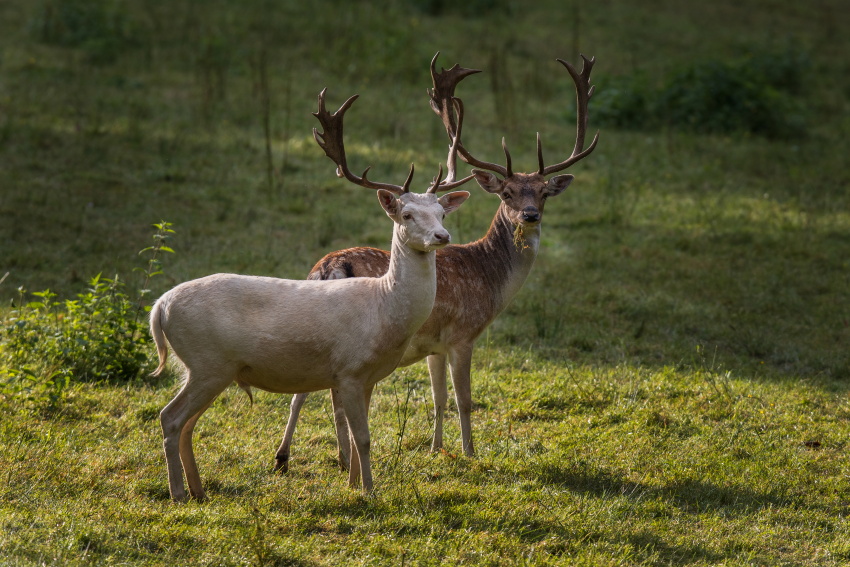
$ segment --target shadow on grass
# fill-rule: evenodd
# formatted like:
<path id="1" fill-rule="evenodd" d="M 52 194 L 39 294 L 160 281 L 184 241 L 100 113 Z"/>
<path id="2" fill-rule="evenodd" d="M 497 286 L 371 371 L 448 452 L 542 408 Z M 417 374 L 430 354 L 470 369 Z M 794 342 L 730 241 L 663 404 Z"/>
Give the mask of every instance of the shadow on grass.
<path id="1" fill-rule="evenodd" d="M 738 487 L 728 487 L 693 479 L 686 479 L 659 487 L 632 481 L 617 473 L 592 467 L 585 470 L 576 465 L 560 465 L 544 464 L 540 470 L 536 479 L 545 484 L 596 497 L 622 496 L 634 500 L 660 499 L 673 505 L 685 513 L 697 513 L 722 511 L 727 514 L 745 514 L 757 509 L 774 506 L 778 507 L 787 505 L 790 500 L 770 492 L 761 493 Z"/>
<path id="2" fill-rule="evenodd" d="M 728 557 L 722 554 L 710 551 L 700 545 L 671 545 L 657 535 L 650 532 L 644 531 L 627 536 L 626 540 L 633 545 L 641 559 L 641 563 L 651 565 L 665 565 L 689 563 L 694 561 L 721 562 Z"/>

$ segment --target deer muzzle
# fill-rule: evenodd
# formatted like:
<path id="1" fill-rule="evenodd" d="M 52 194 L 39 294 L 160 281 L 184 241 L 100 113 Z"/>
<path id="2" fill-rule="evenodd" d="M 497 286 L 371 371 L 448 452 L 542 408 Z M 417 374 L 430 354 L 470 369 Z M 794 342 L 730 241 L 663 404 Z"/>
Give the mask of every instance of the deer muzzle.
<path id="1" fill-rule="evenodd" d="M 521 213 L 521 218 L 523 222 L 532 223 L 539 222 L 540 218 L 540 213 L 537 208 L 532 206 L 528 206 L 523 209 Z"/>
<path id="2" fill-rule="evenodd" d="M 434 233 L 433 240 L 433 245 L 446 245 L 450 243 L 451 239 L 450 234 L 446 231 L 438 231 Z"/>

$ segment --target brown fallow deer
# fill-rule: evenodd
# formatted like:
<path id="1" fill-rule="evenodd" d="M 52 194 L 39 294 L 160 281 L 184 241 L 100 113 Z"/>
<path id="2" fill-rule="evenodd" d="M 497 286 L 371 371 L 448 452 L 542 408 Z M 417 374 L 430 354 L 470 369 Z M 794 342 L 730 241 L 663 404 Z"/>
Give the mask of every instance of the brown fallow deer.
<path id="1" fill-rule="evenodd" d="M 151 330 L 160 360 L 156 375 L 165 367 L 169 346 L 187 369 L 180 393 L 160 412 L 171 499 L 182 501 L 187 498 L 183 480 L 184 471 L 191 497 L 201 500 L 205 497 L 192 447 L 192 433 L 198 419 L 224 389 L 234 381 L 250 395 L 251 386 L 276 393 L 296 393 L 333 388 L 351 432 L 349 485 L 356 486 L 361 478 L 364 492 L 372 490 L 368 407 L 374 383 L 392 373 L 408 348 L 412 336 L 430 315 L 436 294 L 435 251 L 450 243 L 450 235 L 442 224 L 445 215 L 460 206 L 470 194 L 461 190 L 438 197 L 435 192 L 456 187 L 468 180 L 441 183 L 442 169 L 425 194 L 410 193 L 413 166 L 403 186 L 374 182 L 351 173 L 347 167 L 342 135 L 344 113 L 358 96 L 350 97 L 334 115 L 324 109 L 324 89 L 319 96 L 318 118 L 325 132 L 313 131 L 317 142 L 337 165 L 337 174 L 360 186 L 376 190 L 381 205 L 394 223 L 392 248 L 387 257 L 388 266 L 380 278 L 358 278 L 329 281 L 301 281 L 220 273 L 180 284 L 158 299 L 151 312 Z"/>
<path id="2" fill-rule="evenodd" d="M 471 171 L 480 187 L 502 199 L 485 237 L 468 244 L 447 246 L 436 253 L 437 289 L 435 305 L 429 318 L 415 335 L 400 362 L 404 367 L 427 357 L 435 410 L 432 452 L 443 447 L 443 418 L 447 403 L 446 362 L 448 358 L 460 421 L 463 453 L 474 456 L 470 416 L 472 407 L 470 373 L 474 342 L 513 298 L 525 282 L 537 255 L 546 200 L 563 192 L 575 177 L 568 174 L 546 177 L 565 169 L 589 155 L 597 145 L 598 132 L 588 147 L 584 149 L 588 118 L 588 103 L 594 90 L 589 81 L 594 58 L 584 58 L 581 73 L 565 60 L 557 59 L 571 75 L 577 91 L 577 135 L 572 153 L 566 160 L 548 166 L 544 165 L 539 132 L 537 136 L 538 170 L 532 173 L 514 172 L 504 138 L 502 144 L 506 159 L 505 166 L 479 160 L 466 149 L 460 139 L 463 110 L 462 101 L 454 96 L 455 87 L 463 78 L 480 71 L 456 66 L 437 74 L 435 66 L 439 52 L 431 62 L 433 89 L 428 90 L 432 109 L 441 117 L 448 135 L 462 160 L 476 168 Z M 358 247 L 329 253 L 314 266 L 308 278 L 324 280 L 365 276 L 378 277 L 387 270 L 390 260 L 389 252 L 367 247 Z M 294 395 L 283 441 L 276 454 L 275 470 L 287 471 L 292 438 L 299 413 L 307 394 Z M 340 465 L 347 469 L 347 431 L 338 391 L 331 390 L 339 448 Z"/>

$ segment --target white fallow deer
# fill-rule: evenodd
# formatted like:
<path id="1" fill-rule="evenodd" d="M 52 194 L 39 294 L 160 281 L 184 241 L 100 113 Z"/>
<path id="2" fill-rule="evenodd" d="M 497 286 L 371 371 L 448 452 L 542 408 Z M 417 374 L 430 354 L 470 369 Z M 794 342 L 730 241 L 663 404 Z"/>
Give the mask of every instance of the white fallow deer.
<path id="1" fill-rule="evenodd" d="M 325 110 L 323 90 L 316 115 L 325 132 L 313 131 L 317 142 L 337 165 L 337 173 L 354 183 L 377 191 L 380 204 L 395 224 L 386 273 L 380 278 L 358 278 L 330 281 L 300 281 L 219 273 L 180 284 L 159 298 L 151 312 L 151 331 L 158 350 L 160 374 L 167 362 L 168 344 L 186 368 L 182 389 L 160 413 L 171 498 L 178 501 L 187 499 L 182 476 L 185 471 L 191 497 L 201 500 L 205 497 L 192 448 L 192 433 L 198 419 L 224 389 L 234 381 L 249 393 L 251 386 L 276 393 L 295 393 L 334 388 L 350 431 L 350 486 L 356 486 L 361 477 L 364 493 L 372 490 L 368 407 L 373 386 L 396 368 L 411 339 L 431 313 L 436 293 L 435 251 L 450 243 L 450 235 L 441 223 L 446 214 L 458 208 L 470 194 L 461 190 L 438 197 L 435 192 L 459 186 L 468 179 L 441 183 L 439 174 L 425 194 L 409 193 L 413 167 L 403 186 L 373 182 L 348 171 L 342 137 L 344 113 L 358 96 L 350 97 L 334 115 Z"/>
<path id="2" fill-rule="evenodd" d="M 431 62 L 433 89 L 429 89 L 431 107 L 440 117 L 462 160 L 477 168 L 472 173 L 484 191 L 498 195 L 501 203 L 485 236 L 474 243 L 447 246 L 436 253 L 437 293 L 434 308 L 429 318 L 413 338 L 399 365 L 407 366 L 427 357 L 435 410 L 432 452 L 443 447 L 443 416 L 447 404 L 446 359 L 449 363 L 460 421 L 463 453 L 468 456 L 475 455 L 470 423 L 472 407 L 470 373 L 474 342 L 508 304 L 523 285 L 537 256 L 544 208 L 547 198 L 560 194 L 574 179 L 568 174 L 546 178 L 571 166 L 591 153 L 598 142 L 598 132 L 586 150 L 584 146 L 588 119 L 588 103 L 594 90 L 589 81 L 594 59 L 584 57 L 581 73 L 565 60 L 557 59 L 571 75 L 577 91 L 577 135 L 572 154 L 562 162 L 545 167 L 539 133 L 537 137 L 538 171 L 531 173 L 513 172 L 511 158 L 503 139 L 506 167 L 474 158 L 460 140 L 464 105 L 453 93 L 461 79 L 480 71 L 456 66 L 437 74 L 435 66 L 439 52 Z M 389 252 L 367 247 L 359 247 L 329 253 L 313 267 L 308 278 L 326 280 L 365 276 L 378 277 L 387 270 L 390 259 Z M 283 441 L 276 454 L 275 470 L 287 471 L 296 421 L 307 394 L 299 394 L 293 398 Z M 348 437 L 338 392 L 331 390 L 339 445 L 340 466 L 347 468 L 349 454 L 344 440 Z"/>

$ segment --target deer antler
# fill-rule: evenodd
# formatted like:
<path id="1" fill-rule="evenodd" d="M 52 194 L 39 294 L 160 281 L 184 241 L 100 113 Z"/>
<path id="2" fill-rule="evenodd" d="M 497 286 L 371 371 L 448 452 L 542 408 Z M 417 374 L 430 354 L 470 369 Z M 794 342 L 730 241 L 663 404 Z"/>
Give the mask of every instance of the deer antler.
<path id="1" fill-rule="evenodd" d="M 458 83 L 467 76 L 481 72 L 481 70 L 462 68 L 457 63 L 447 71 L 444 67 L 440 73 L 436 73 L 436 60 L 441 52 L 437 52 L 433 58 L 430 65 L 433 89 L 427 89 L 431 102 L 431 107 L 442 119 L 449 137 L 453 139 L 456 129 L 456 125 L 451 103 L 454 98 L 454 91 Z"/>
<path id="2" fill-rule="evenodd" d="M 577 127 L 576 142 L 570 157 L 559 163 L 545 167 L 542 154 L 542 149 L 539 132 L 537 136 L 537 149 L 539 168 L 538 173 L 545 176 L 564 169 L 584 158 L 594 150 L 598 140 L 599 134 L 598 130 L 588 149 L 583 149 L 588 119 L 588 103 L 596 88 L 590 85 L 589 79 L 595 57 L 589 59 L 582 54 L 583 65 L 580 73 L 569 63 L 561 59 L 557 59 L 568 71 L 573 79 L 576 87 L 577 104 L 576 108 L 577 116 Z"/>
<path id="3" fill-rule="evenodd" d="M 331 114 L 325 108 L 325 94 L 327 89 L 323 89 L 318 96 L 319 107 L 317 112 L 313 114 L 319 121 L 324 131 L 320 133 L 315 127 L 313 131 L 314 138 L 325 153 L 337 166 L 337 176 L 345 178 L 355 184 L 372 189 L 385 189 L 399 195 L 409 191 L 415 167 L 412 163 L 406 182 L 401 186 L 392 184 L 376 182 L 367 179 L 367 175 L 371 166 L 366 168 L 361 177 L 356 176 L 349 170 L 347 165 L 343 140 L 343 115 L 359 96 L 355 94 L 345 101 L 335 113 Z"/>
<path id="4" fill-rule="evenodd" d="M 473 166 L 498 173 L 506 177 L 512 174 L 510 167 L 510 156 L 503 141 L 508 167 L 478 160 L 468 152 L 461 142 L 459 125 L 463 119 L 463 105 L 461 100 L 454 96 L 455 87 L 465 77 L 479 72 L 481 70 L 462 68 L 457 64 L 447 70 L 443 68 L 439 74 L 436 70 L 436 61 L 440 53 L 438 51 L 431 62 L 431 72 L 433 88 L 427 90 L 430 98 L 430 104 L 435 113 L 441 117 L 447 133 L 461 158 L 465 162 Z M 448 102 L 452 101 L 457 117 L 456 121 L 452 106 Z"/>
<path id="5" fill-rule="evenodd" d="M 471 180 L 474 176 L 470 175 L 460 180 L 455 181 L 456 175 L 456 160 L 462 126 L 462 113 L 458 112 L 457 128 L 452 140 L 447 158 L 447 167 L 448 171 L 445 180 L 441 181 L 442 173 L 442 166 L 440 166 L 438 174 L 434 179 L 431 186 L 426 192 L 433 193 L 450 190 L 460 186 Z M 456 110 L 463 104 L 458 98 L 452 98 L 453 104 Z"/>
<path id="6" fill-rule="evenodd" d="M 457 147 L 456 151 L 465 162 L 475 167 L 497 173 L 507 178 L 513 175 L 511 157 L 503 137 L 502 144 L 506 159 L 506 166 L 483 161 L 476 158 L 464 147 L 460 140 L 459 124 L 463 121 L 463 105 L 461 100 L 453 95 L 458 83 L 467 76 L 479 72 L 478 70 L 461 68 L 457 64 L 448 70 L 443 69 L 440 73 L 436 73 L 436 61 L 439 51 L 431 61 L 431 70 L 433 89 L 428 89 L 431 107 L 441 118 L 447 133 Z M 539 132 L 537 135 L 538 173 L 545 176 L 567 168 L 590 154 L 595 148 L 598 141 L 598 131 L 587 149 L 583 149 L 588 120 L 588 104 L 595 88 L 589 84 L 590 75 L 595 58 L 582 55 L 583 67 L 580 73 L 569 63 L 561 59 L 556 59 L 567 68 L 576 86 L 577 100 L 577 131 L 575 147 L 570 157 L 560 163 L 545 167 L 543 159 L 541 142 Z M 447 103 L 450 99 L 454 103 L 457 115 L 456 120 Z"/>

